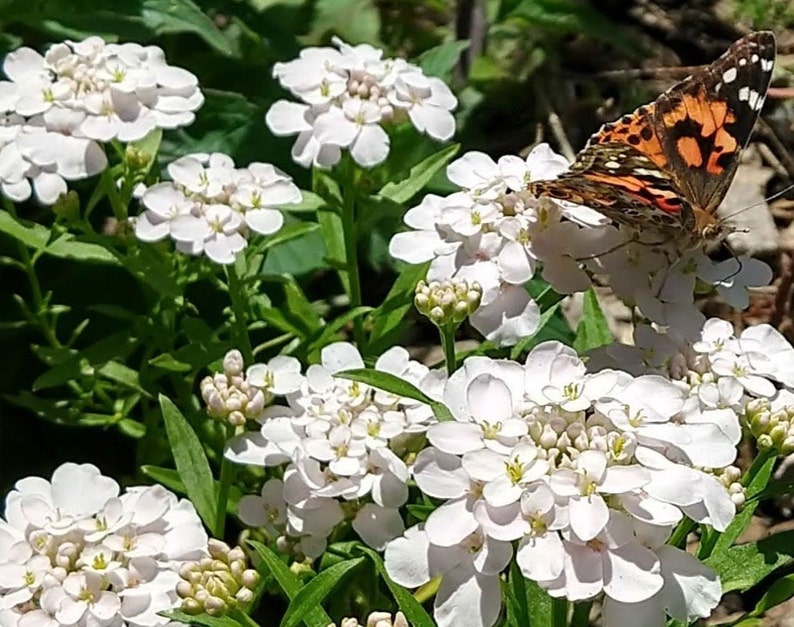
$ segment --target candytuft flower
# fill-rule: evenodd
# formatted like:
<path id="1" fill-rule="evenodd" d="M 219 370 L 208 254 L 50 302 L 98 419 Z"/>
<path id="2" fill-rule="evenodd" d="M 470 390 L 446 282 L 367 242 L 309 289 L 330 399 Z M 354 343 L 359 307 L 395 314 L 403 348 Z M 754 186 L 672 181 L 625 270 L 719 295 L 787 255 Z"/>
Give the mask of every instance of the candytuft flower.
<path id="1" fill-rule="evenodd" d="M 3 127 L 0 133 L 0 150 L 3 166 L 0 170 L 0 189 L 12 201 L 26 200 L 33 192 L 43 204 L 53 204 L 66 189 L 66 182 L 95 175 L 106 168 L 107 160 L 99 142 L 140 140 L 156 128 L 170 129 L 192 124 L 197 110 L 204 102 L 196 77 L 186 70 L 168 65 L 160 48 L 132 43 L 109 44 L 98 37 L 91 37 L 81 42 L 69 41 L 52 45 L 43 56 L 30 48 L 24 47 L 9 53 L 4 60 L 3 69 L 9 81 L 0 81 L 0 113 Z"/>
<path id="2" fill-rule="evenodd" d="M 273 74 L 301 103 L 279 100 L 268 110 L 265 120 L 272 133 L 282 136 L 298 134 L 292 153 L 294 161 L 305 167 L 313 165 L 329 168 L 340 160 L 343 149 L 348 149 L 354 161 L 363 167 L 372 167 L 384 161 L 389 154 L 390 140 L 383 126 L 406 119 L 419 131 L 441 141 L 449 140 L 455 132 L 455 122 L 451 112 L 457 106 L 457 100 L 447 86 L 438 78 L 425 76 L 420 68 L 401 59 L 382 59 L 382 51 L 365 44 L 351 47 L 335 37 L 332 41 L 337 48 L 306 48 L 297 59 L 274 65 Z"/>
<path id="3" fill-rule="evenodd" d="M 177 572 L 181 564 L 207 556 L 207 536 L 191 503 L 156 485 L 131 487 L 123 495 L 114 479 L 103 476 L 94 465 L 66 463 L 55 469 L 51 481 L 36 477 L 21 479 L 6 499 L 5 520 L 0 520 L 0 605 L 11 624 L 34 624 L 90 626 L 101 623 L 147 627 L 167 624 L 170 620 L 157 614 L 178 607 L 176 588 Z"/>
<path id="4" fill-rule="evenodd" d="M 221 153 L 196 153 L 178 159 L 167 166 L 172 181 L 159 183 L 139 190 L 140 201 L 146 210 L 135 221 L 135 235 L 145 242 L 154 242 L 169 237 L 175 241 L 178 251 L 193 255 L 205 254 L 213 261 L 220 264 L 231 264 L 236 254 L 247 246 L 250 230 L 265 235 L 273 235 L 283 226 L 284 217 L 276 207 L 300 202 L 301 194 L 291 178 L 270 164 L 253 162 L 246 168 L 236 168 L 231 158 Z"/>

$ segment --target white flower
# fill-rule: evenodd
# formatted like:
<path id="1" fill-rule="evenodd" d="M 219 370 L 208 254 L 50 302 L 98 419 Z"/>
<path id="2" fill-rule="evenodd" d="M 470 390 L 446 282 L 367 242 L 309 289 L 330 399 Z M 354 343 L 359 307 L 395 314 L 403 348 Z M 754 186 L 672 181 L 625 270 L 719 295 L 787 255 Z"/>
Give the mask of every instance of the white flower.
<path id="1" fill-rule="evenodd" d="M 332 41 L 337 48 L 306 48 L 297 59 L 274 65 L 273 76 L 302 103 L 279 100 L 267 112 L 265 121 L 273 133 L 280 136 L 299 135 L 292 149 L 293 160 L 305 167 L 312 165 L 329 168 L 339 162 L 342 149 L 349 149 L 353 159 L 361 166 L 372 167 L 384 161 L 388 155 L 390 144 L 384 125 L 407 118 L 417 130 L 444 142 L 454 134 L 455 122 L 451 112 L 457 105 L 457 101 L 447 86 L 437 78 L 424 76 L 420 68 L 402 60 L 383 60 L 382 51 L 368 45 L 350 46 L 335 37 Z"/>
<path id="2" fill-rule="evenodd" d="M 301 202 L 301 193 L 288 176 L 270 164 L 252 163 L 246 168 L 236 169 L 230 157 L 220 153 L 205 154 L 198 153 L 180 158 L 169 165 L 168 171 L 174 181 L 159 183 L 141 191 L 140 200 L 146 210 L 135 220 L 135 231 L 138 238 L 149 242 L 161 240 L 169 236 L 177 243 L 177 249 L 191 255 L 205 254 L 216 263 L 231 264 L 237 254 L 248 245 L 249 229 L 264 235 L 271 235 L 283 226 L 283 217 L 277 206 Z"/>
<path id="3" fill-rule="evenodd" d="M 0 547 L 9 542 L 9 550 L 0 551 L 0 611 L 5 610 L 13 617 L 20 611 L 19 625 L 69 625 L 122 624 L 147 626 L 164 625 L 169 621 L 157 614 L 178 607 L 176 591 L 177 569 L 186 561 L 207 555 L 207 537 L 193 506 L 159 486 L 133 487 L 120 496 L 118 484 L 93 466 L 67 463 L 56 469 L 50 482 L 33 476 L 19 481 L 6 500 L 6 520 L 0 520 Z"/>
<path id="4" fill-rule="evenodd" d="M 385 552 L 385 563 L 388 574 L 396 582 L 408 588 L 415 588 L 440 575 L 442 579 L 434 604 L 434 618 L 439 627 L 450 627 L 463 624 L 473 627 L 488 627 L 496 622 L 501 606 L 501 595 L 498 573 L 505 568 L 512 556 L 512 549 L 509 543 L 490 540 L 477 531 L 460 543 L 446 548 L 431 545 L 421 525 L 408 529 L 403 536 L 389 543 Z"/>
<path id="5" fill-rule="evenodd" d="M 0 189 L 12 201 L 26 201 L 33 192 L 41 204 L 52 204 L 67 190 L 66 181 L 78 180 L 98 174 L 108 166 L 104 152 L 97 142 L 116 140 L 127 142 L 140 140 L 155 128 L 175 128 L 191 123 L 203 100 L 195 76 L 185 70 L 167 65 L 162 50 L 154 46 L 144 47 L 137 44 L 106 44 L 100 37 L 91 37 L 82 42 L 69 42 L 52 45 L 43 56 L 29 48 L 21 48 L 8 54 L 2 66 L 9 81 L 0 81 L 0 111 L 4 128 L 0 135 Z"/>

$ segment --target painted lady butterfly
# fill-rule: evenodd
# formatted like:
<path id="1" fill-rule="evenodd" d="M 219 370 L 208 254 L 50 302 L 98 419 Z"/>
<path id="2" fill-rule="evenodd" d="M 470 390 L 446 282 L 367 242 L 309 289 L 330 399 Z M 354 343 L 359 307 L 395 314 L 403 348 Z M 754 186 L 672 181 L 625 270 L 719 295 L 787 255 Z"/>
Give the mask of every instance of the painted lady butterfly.
<path id="1" fill-rule="evenodd" d="M 716 210 L 726 193 L 738 166 L 740 153 L 746 145 L 764 102 L 775 61 L 775 37 L 769 30 L 751 33 L 738 40 L 715 62 L 673 86 L 651 103 L 602 127 L 577 156 L 569 171 L 555 180 L 530 182 L 529 191 L 537 197 L 546 196 L 592 207 L 613 221 L 641 230 L 656 230 L 668 241 L 684 238 L 697 242 L 723 239 L 731 230 L 716 217 Z"/>

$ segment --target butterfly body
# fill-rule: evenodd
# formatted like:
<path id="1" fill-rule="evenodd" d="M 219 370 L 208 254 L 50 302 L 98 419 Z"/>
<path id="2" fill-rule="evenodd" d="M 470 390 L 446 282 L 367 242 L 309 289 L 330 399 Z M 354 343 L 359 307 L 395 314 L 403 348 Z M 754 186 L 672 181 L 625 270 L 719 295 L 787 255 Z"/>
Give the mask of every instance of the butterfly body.
<path id="1" fill-rule="evenodd" d="M 616 222 L 642 231 L 655 230 L 665 238 L 698 242 L 723 239 L 731 230 L 716 217 L 717 208 L 726 194 L 738 166 L 740 154 L 747 143 L 764 101 L 771 77 L 775 54 L 775 39 L 771 32 L 759 30 L 737 41 L 715 62 L 670 88 L 654 102 L 603 126 L 577 156 L 569 171 L 554 180 L 530 182 L 529 191 L 537 197 L 545 196 L 591 207 Z"/>

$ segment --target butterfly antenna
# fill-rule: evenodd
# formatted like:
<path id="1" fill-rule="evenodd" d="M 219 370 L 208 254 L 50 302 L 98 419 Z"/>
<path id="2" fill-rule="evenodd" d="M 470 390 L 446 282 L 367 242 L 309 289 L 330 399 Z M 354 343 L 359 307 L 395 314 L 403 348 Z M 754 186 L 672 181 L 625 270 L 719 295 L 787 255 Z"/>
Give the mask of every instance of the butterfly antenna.
<path id="1" fill-rule="evenodd" d="M 724 220 L 728 220 L 742 213 L 758 206 L 766 204 L 782 196 L 792 189 L 794 189 L 794 182 L 774 194 L 758 202 L 743 208 L 725 217 Z"/>
<path id="2" fill-rule="evenodd" d="M 731 255 L 731 256 L 737 263 L 737 270 L 723 278 L 719 280 L 722 282 L 731 279 L 740 274 L 743 268 L 743 263 L 740 257 L 725 239 L 723 239 L 722 242 L 726 249 Z"/>

